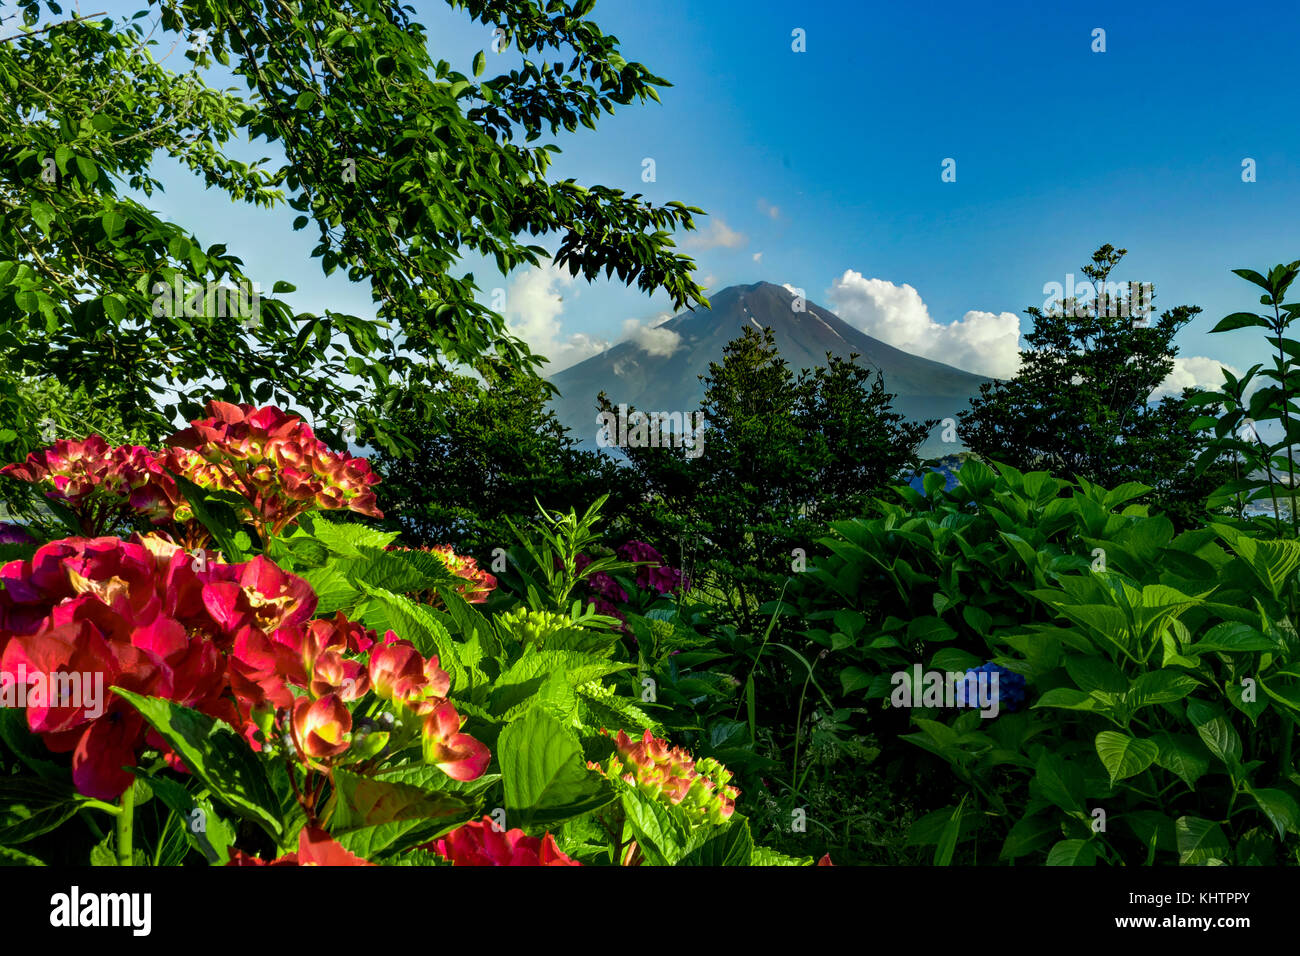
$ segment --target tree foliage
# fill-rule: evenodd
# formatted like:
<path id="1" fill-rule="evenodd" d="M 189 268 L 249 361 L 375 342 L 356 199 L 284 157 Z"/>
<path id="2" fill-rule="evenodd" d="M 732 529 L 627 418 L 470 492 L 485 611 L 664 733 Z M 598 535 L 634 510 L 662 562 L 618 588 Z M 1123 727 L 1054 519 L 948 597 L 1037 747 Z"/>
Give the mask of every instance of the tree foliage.
<path id="1" fill-rule="evenodd" d="M 697 554 L 693 571 L 699 584 L 715 584 L 736 619 L 751 624 L 757 607 L 777 595 L 797 556 L 793 549 L 808 549 L 826 521 L 862 514 L 887 483 L 915 464 L 917 448 L 936 422 L 910 423 L 891 410 L 891 398 L 879 376 L 857 363 L 828 354 L 826 366 L 795 372 L 779 354 L 772 331 L 747 328 L 725 348 L 722 363 L 710 363 L 701 409 L 706 423 L 697 457 L 691 458 L 661 436 L 656 447 L 626 448 L 635 487 L 645 487 L 649 502 L 640 518 L 661 539 L 676 537 Z M 602 393 L 601 411 L 613 412 Z"/>
<path id="2" fill-rule="evenodd" d="M 70 18 L 32 30 L 42 15 L 39 0 L 21 0 L 23 19 L 0 47 L 0 379 L 51 376 L 118 405 L 130 424 L 196 415 L 206 397 L 283 405 L 314 413 L 336 440 L 347 418 L 385 447 L 400 448 L 402 435 L 383 429 L 383 407 L 431 409 L 432 387 L 446 376 L 446 364 L 532 366 L 536 359 L 506 331 L 503 318 L 477 301 L 474 276 L 452 274 L 462 252 L 483 254 L 505 272 L 547 258 L 589 280 L 604 272 L 647 291 L 666 290 L 678 307 L 703 300 L 688 258 L 673 251 L 672 231 L 693 228 L 697 209 L 675 202 L 660 206 L 620 190 L 550 177 L 555 136 L 635 101 L 655 99 L 666 82 L 620 54 L 618 41 L 588 19 L 591 2 L 452 1 L 484 26 L 484 40 L 523 53 L 523 66 L 491 76 L 481 52 L 469 77 L 430 54 L 426 32 L 400 3 L 321 0 L 157 0 L 129 21 Z M 124 185 L 150 196 L 160 185 L 149 164 L 168 155 L 238 202 L 297 209 L 294 229 L 314 228 L 321 268 L 370 285 L 377 320 L 336 311 L 296 314 L 282 297 L 294 287 L 275 280 L 252 315 L 225 306 L 218 285 L 248 291 L 263 272 L 247 266 L 195 223 L 175 223 L 121 193 Z M 227 147 L 239 137 L 279 146 L 284 161 L 239 162 Z M 216 61 L 244 80 L 248 94 L 208 87 L 204 73 Z M 167 41 L 183 48 L 190 67 L 181 73 L 162 65 L 152 51 Z M 157 13 L 163 37 L 147 30 L 149 12 Z M 205 293 L 190 302 L 187 281 Z"/>
<path id="3" fill-rule="evenodd" d="M 580 450 L 546 404 L 551 394 L 545 381 L 517 370 L 507 370 L 487 387 L 468 375 L 453 378 L 439 400 L 444 413 L 440 421 L 423 421 L 416 412 L 401 413 L 386 424 L 402 431 L 416 445 L 413 455 L 393 455 L 379 451 L 374 460 L 384 479 L 379 486 L 381 507 L 390 516 L 389 525 L 415 543 L 426 545 L 453 544 L 459 551 L 485 557 L 496 547 L 508 548 L 516 542 L 506 518 L 517 522 L 539 516 L 538 503 L 547 510 L 583 509 L 608 492 L 613 498 L 605 509 L 606 517 L 616 517 L 630 493 L 613 459 L 597 452 Z"/>
<path id="4" fill-rule="evenodd" d="M 1111 486 L 1130 480 L 1150 484 L 1163 507 L 1178 514 L 1203 510 L 1201 503 L 1215 481 L 1196 477 L 1192 464 L 1202 441 L 1193 425 L 1198 416 L 1185 400 L 1190 391 L 1152 403 L 1149 398 L 1174 368 L 1174 334 L 1202 310 L 1185 304 L 1159 314 L 1139 314 L 1141 294 L 1117 292 L 1109 277 L 1127 251 L 1104 244 L 1081 270 L 1091 282 L 1091 295 L 1062 300 L 1046 311 L 1032 306 L 1025 311 L 1034 321 L 1016 378 L 982 385 L 981 393 L 959 417 L 959 436 L 977 455 L 1024 470 L 1044 470 Z"/>

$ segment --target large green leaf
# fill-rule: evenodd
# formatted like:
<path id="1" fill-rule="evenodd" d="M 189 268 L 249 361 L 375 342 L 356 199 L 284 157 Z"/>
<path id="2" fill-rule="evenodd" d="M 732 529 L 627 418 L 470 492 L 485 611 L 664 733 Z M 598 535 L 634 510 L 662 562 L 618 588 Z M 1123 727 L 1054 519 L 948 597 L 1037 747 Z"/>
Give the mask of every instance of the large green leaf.
<path id="1" fill-rule="evenodd" d="M 362 776 L 338 769 L 334 774 L 336 788 L 330 825 L 331 834 L 351 851 L 370 859 L 383 852 L 396 852 L 427 841 L 444 831 L 473 818 L 480 804 L 472 796 L 445 790 L 426 789 L 411 783 Z"/>
<path id="2" fill-rule="evenodd" d="M 283 834 L 284 825 L 279 813 L 278 802 L 263 764 L 244 739 L 225 723 L 200 712 L 165 699 L 144 696 L 114 686 L 113 691 L 132 704 L 171 747 L 190 771 L 204 783 L 216 798 L 242 816 L 260 825 L 278 841 Z"/>
<path id="3" fill-rule="evenodd" d="M 1231 850 L 1228 838 L 1219 824 L 1209 820 L 1183 815 L 1176 820 L 1175 827 L 1177 846 L 1181 864 L 1202 864 L 1215 860 L 1223 861 L 1228 859 Z"/>
<path id="4" fill-rule="evenodd" d="M 494 714 L 501 715 L 522 703 L 538 692 L 546 682 L 558 675 L 575 687 L 611 674 L 630 669 L 635 665 L 614 662 L 599 656 L 573 651 L 547 650 L 539 651 L 530 649 L 494 682 L 490 700 L 490 709 Z"/>
<path id="5" fill-rule="evenodd" d="M 1135 738 L 1129 734 L 1115 731 L 1102 731 L 1097 735 L 1095 743 L 1097 753 L 1110 775 L 1111 783 L 1136 775 L 1149 767 L 1155 760 L 1159 752 L 1157 744 L 1152 741 Z"/>
<path id="6" fill-rule="evenodd" d="M 600 775 L 588 770 L 582 749 L 575 735 L 552 716 L 540 708 L 533 708 L 507 726 L 498 739 L 498 755 L 504 782 L 507 818 L 521 826 L 551 824 L 598 808 L 615 799 L 614 791 Z"/>
<path id="7" fill-rule="evenodd" d="M 748 820 L 735 815 L 729 822 L 722 826 L 707 826 L 699 828 L 692 836 L 691 847 L 678 861 L 677 866 L 750 866 L 754 846 Z"/>
<path id="8" fill-rule="evenodd" d="M 1040 758 L 1036 767 L 1034 782 L 1041 797 L 1069 813 L 1080 814 L 1084 811 L 1085 792 L 1083 772 L 1078 764 L 1067 761 L 1057 754 L 1045 752 Z"/>
<path id="9" fill-rule="evenodd" d="M 77 812 L 79 805 L 78 795 L 70 785 L 28 777 L 0 777 L 0 845 L 11 845 L 25 842 L 56 828 Z"/>

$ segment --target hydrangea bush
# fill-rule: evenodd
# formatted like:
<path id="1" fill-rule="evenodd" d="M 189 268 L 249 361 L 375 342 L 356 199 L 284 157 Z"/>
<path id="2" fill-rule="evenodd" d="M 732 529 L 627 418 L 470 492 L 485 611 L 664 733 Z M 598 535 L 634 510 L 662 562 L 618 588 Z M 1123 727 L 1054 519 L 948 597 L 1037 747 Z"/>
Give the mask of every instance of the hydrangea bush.
<path id="1" fill-rule="evenodd" d="M 186 862 L 237 865 L 653 865 L 805 863 L 754 846 L 727 769 L 660 739 L 618 637 L 620 620 L 566 599 L 585 574 L 634 572 L 636 587 L 663 596 L 683 583 L 648 546 L 633 541 L 615 558 L 578 562 L 596 515 L 543 516 L 533 547 L 543 565 L 564 568 L 527 590 L 524 602 L 498 593 L 498 579 L 450 548 L 408 549 L 360 521 L 329 521 L 326 511 L 375 516 L 374 476 L 366 461 L 329 450 L 303 421 L 282 411 L 216 402 L 163 448 L 111 447 L 96 436 L 56 443 L 1 473 L 41 488 L 70 533 L 42 544 L 14 525 L 4 528 L 6 545 L 23 553 L 0 568 L 0 755 L 8 775 L 0 786 L 0 852 L 20 862 L 79 845 L 95 863 Z M 152 800 L 162 809 L 160 825 L 137 808 Z M 108 818 L 109 832 L 84 824 L 87 812 Z"/>

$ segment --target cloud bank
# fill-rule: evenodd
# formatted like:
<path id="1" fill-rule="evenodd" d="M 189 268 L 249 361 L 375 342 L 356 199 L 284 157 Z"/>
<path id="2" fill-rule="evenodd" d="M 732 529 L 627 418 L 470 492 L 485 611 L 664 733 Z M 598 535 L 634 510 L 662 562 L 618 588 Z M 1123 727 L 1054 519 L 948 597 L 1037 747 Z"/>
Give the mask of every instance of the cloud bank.
<path id="1" fill-rule="evenodd" d="M 898 285 L 882 279 L 869 279 L 854 270 L 848 270 L 833 283 L 827 294 L 833 311 L 845 321 L 871 336 L 898 348 L 978 374 L 1004 379 L 1013 377 L 1019 369 L 1020 319 L 1014 313 L 970 310 L 957 322 L 945 324 L 933 320 L 919 293 L 909 284 Z"/>

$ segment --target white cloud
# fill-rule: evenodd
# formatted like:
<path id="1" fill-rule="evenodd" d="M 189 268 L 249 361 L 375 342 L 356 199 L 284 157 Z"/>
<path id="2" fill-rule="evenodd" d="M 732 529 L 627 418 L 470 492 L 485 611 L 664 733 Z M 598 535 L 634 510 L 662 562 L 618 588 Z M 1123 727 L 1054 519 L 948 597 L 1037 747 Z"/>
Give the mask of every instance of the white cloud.
<path id="1" fill-rule="evenodd" d="M 770 203 L 764 198 L 759 198 L 757 203 L 759 211 L 765 215 L 775 220 L 780 219 L 780 208 Z"/>
<path id="2" fill-rule="evenodd" d="M 563 334 L 561 319 L 563 300 L 560 290 L 573 284 L 574 278 L 566 271 L 549 263 L 539 268 L 531 268 L 512 279 L 507 287 L 504 313 L 509 331 L 527 343 L 531 350 L 549 359 L 549 364 L 543 369 L 548 375 L 558 372 L 605 350 L 612 343 L 583 333 Z"/>
<path id="3" fill-rule="evenodd" d="M 845 321 L 872 336 L 903 350 L 979 374 L 1004 379 L 1013 377 L 1019 369 L 1019 319 L 1014 313 L 970 310 L 957 322 L 945 324 L 933 320 L 918 291 L 908 284 L 897 285 L 882 279 L 868 279 L 856 271 L 847 270 L 827 292 L 833 311 Z"/>
<path id="4" fill-rule="evenodd" d="M 674 317 L 674 313 L 670 312 L 662 312 L 651 318 L 648 323 L 651 328 L 656 328 L 664 324 L 669 321 Z"/>
<path id="5" fill-rule="evenodd" d="M 755 263 L 761 262 L 762 257 L 763 253 L 761 251 L 753 254 L 752 258 Z"/>
<path id="6" fill-rule="evenodd" d="M 669 357 L 681 346 L 681 336 L 672 330 L 651 325 L 643 325 L 637 319 L 629 318 L 623 323 L 623 337 L 653 357 Z"/>
<path id="7" fill-rule="evenodd" d="M 748 243 L 747 235 L 732 229 L 720 218 L 710 219 L 708 227 L 703 231 L 691 234 L 684 240 L 684 245 L 688 248 L 696 249 L 727 248 L 739 248 Z"/>
<path id="8" fill-rule="evenodd" d="M 1214 390 L 1220 390 L 1225 382 L 1221 370 L 1226 368 L 1235 376 L 1240 376 L 1240 371 L 1235 367 L 1211 358 L 1200 356 L 1174 358 L 1174 367 L 1164 381 L 1150 396 L 1152 401 L 1168 396 L 1181 396 L 1184 388 L 1199 387 Z"/>

